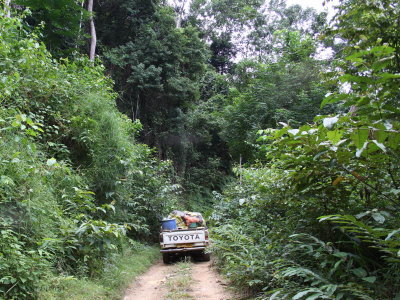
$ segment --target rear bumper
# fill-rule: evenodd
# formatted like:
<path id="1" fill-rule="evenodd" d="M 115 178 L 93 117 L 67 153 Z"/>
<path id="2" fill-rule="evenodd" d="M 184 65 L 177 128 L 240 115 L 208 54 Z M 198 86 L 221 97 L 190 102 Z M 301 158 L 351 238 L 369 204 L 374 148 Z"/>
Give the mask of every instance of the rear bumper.
<path id="1" fill-rule="evenodd" d="M 189 248 L 179 248 L 161 249 L 160 252 L 163 253 L 173 253 L 190 252 L 197 252 L 205 250 L 205 247 L 193 247 Z"/>

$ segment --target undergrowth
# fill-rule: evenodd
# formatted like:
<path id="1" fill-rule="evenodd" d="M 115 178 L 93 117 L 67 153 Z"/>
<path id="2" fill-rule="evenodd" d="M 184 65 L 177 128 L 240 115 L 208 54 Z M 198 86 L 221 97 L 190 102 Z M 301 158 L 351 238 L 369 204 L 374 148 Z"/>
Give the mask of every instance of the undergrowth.
<path id="1" fill-rule="evenodd" d="M 109 264 L 124 251 L 122 245 L 128 241 L 127 237 L 149 241 L 153 240 L 158 229 L 158 218 L 167 212 L 176 201 L 178 186 L 172 183 L 170 162 L 160 162 L 152 157 L 152 150 L 136 142 L 135 137 L 141 127 L 140 123 L 131 121 L 117 110 L 115 103 L 116 94 L 112 91 L 113 83 L 104 73 L 104 68 L 100 62 L 90 62 L 87 58 L 77 55 L 69 59 L 55 60 L 40 42 L 35 34 L 27 31 L 22 18 L 6 18 L 0 10 L 0 249 L 0 298 L 13 299 L 36 299 L 45 280 L 60 281 L 60 286 L 86 282 L 88 290 L 109 289 L 111 282 L 97 289 L 93 278 L 100 278 L 108 272 Z"/>
<path id="2" fill-rule="evenodd" d="M 346 41 L 340 57 L 325 76 L 329 83 L 341 88 L 334 88 L 321 103 L 321 107 L 334 104 L 339 106 L 335 115 L 316 116 L 313 123 L 303 125 L 294 129 L 289 122 L 279 122 L 279 128 L 259 130 L 258 153 L 261 159 L 261 163 L 237 169 L 238 182 L 226 186 L 224 193 L 215 195 L 218 201 L 212 217 L 216 227 L 214 231 L 214 247 L 221 267 L 237 286 L 244 286 L 259 299 L 288 299 L 385 300 L 400 299 L 400 188 L 400 176 L 399 153 L 400 129 L 398 101 L 400 96 L 398 86 L 400 76 L 399 51 L 399 32 L 397 27 L 391 31 L 391 35 L 383 41 L 383 32 L 376 32 L 372 22 L 387 22 L 389 27 L 400 15 L 399 6 L 391 2 L 369 1 L 342 1 L 332 27 L 326 30 L 328 36 Z"/>
<path id="3" fill-rule="evenodd" d="M 103 300 L 121 299 L 126 289 L 132 282 L 135 278 L 153 264 L 155 260 L 159 259 L 159 251 L 158 247 L 145 246 L 135 242 L 125 245 L 123 250 L 119 253 L 115 253 L 111 259 L 106 264 L 104 271 L 99 278 L 79 278 L 72 276 L 58 276 L 50 277 L 45 283 L 39 295 L 39 299 L 48 300 L 64 299 L 85 300 L 95 300 L 105 299 Z"/>
<path id="4" fill-rule="evenodd" d="M 186 262 L 181 262 L 177 263 L 174 267 L 175 269 L 173 273 L 169 276 L 165 284 L 167 288 L 166 300 L 182 300 L 187 299 L 191 300 L 194 298 L 190 294 L 190 288 L 193 283 L 193 279 L 192 275 L 191 264 L 185 261 Z"/>

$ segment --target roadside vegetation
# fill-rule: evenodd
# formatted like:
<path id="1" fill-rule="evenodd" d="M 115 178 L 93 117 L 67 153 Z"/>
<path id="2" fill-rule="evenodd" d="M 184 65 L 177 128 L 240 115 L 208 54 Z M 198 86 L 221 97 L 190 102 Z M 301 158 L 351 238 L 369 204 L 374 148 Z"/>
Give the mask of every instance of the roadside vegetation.
<path id="1" fill-rule="evenodd" d="M 104 270 L 100 276 L 96 278 L 79 278 L 72 276 L 54 276 L 47 279 L 39 294 L 39 299 L 47 299 L 52 300 L 65 299 L 90 300 L 113 299 L 117 300 L 122 298 L 125 291 L 135 278 L 150 267 L 154 262 L 160 258 L 158 247 L 143 246 L 142 244 L 136 243 L 132 245 L 125 245 L 123 250 L 114 254 L 112 259 L 104 268 Z"/>
<path id="2" fill-rule="evenodd" d="M 336 17 L 334 25 L 324 31 L 327 37 L 339 37 L 346 41 L 340 55 L 326 75 L 326 80 L 335 87 L 322 101 L 321 108 L 336 104 L 335 114 L 315 116 L 314 121 L 298 126 L 282 122 L 279 127 L 259 131 L 259 162 L 235 169 L 239 179 L 226 186 L 222 194 L 215 194 L 219 202 L 212 217 L 216 227 L 214 231 L 214 248 L 221 268 L 238 287 L 244 284 L 259 299 L 397 299 L 400 295 L 400 254 L 399 181 L 400 177 L 399 158 L 400 127 L 398 102 L 399 98 L 399 30 L 391 25 L 400 14 L 399 6 L 389 1 L 344 1 Z M 386 25 L 384 33 L 374 25 L 381 22 Z"/>
<path id="3" fill-rule="evenodd" d="M 150 241 L 159 217 L 174 203 L 173 186 L 169 181 L 170 167 L 168 162 L 160 162 L 152 158 L 150 149 L 146 146 L 135 142 L 134 137 L 140 127 L 140 123 L 131 121 L 117 110 L 111 80 L 103 75 L 104 69 L 100 63 L 92 63 L 82 56 L 58 61 L 54 60 L 35 34 L 28 31 L 20 19 L 0 17 L 1 38 L 0 42 L 1 79 L 0 88 L 1 101 L 0 120 L 1 131 L 0 146 L 0 294 L 2 298 L 12 299 L 37 298 L 46 282 L 41 282 L 55 278 L 69 278 L 72 284 L 78 278 L 101 277 L 107 268 L 126 250 L 128 236 Z"/>

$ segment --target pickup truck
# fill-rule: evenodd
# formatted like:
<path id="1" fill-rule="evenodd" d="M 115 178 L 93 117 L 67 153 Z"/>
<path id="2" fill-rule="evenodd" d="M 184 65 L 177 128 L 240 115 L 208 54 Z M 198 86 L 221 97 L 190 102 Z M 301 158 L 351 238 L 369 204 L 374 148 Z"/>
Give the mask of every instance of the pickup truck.
<path id="1" fill-rule="evenodd" d="M 191 228 L 183 229 L 179 228 L 172 230 L 168 230 L 162 229 L 160 233 L 160 244 L 161 248 L 160 252 L 162 253 L 164 263 L 168 264 L 172 262 L 176 256 L 180 254 L 191 255 L 194 259 L 202 261 L 210 261 L 210 254 L 206 252 L 206 248 L 209 244 L 208 235 L 208 229 L 205 227 L 199 227 L 197 228 Z"/>

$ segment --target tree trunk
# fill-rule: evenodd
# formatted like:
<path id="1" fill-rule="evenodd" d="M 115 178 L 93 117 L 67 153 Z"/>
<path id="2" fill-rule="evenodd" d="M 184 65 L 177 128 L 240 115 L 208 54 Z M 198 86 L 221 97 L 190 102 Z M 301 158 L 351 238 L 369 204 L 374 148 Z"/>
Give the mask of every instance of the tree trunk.
<path id="1" fill-rule="evenodd" d="M 82 10 L 81 13 L 80 17 L 79 28 L 77 40 L 75 46 L 75 48 L 78 48 L 80 40 L 81 40 L 82 23 L 83 21 L 83 11 L 85 0 L 82 0 L 81 3 Z"/>
<path id="2" fill-rule="evenodd" d="M 11 4 L 11 0 L 5 0 L 5 7 L 6 17 L 10 18 L 11 16 L 11 10 L 10 6 Z"/>
<path id="3" fill-rule="evenodd" d="M 94 62 L 97 39 L 94 21 L 93 14 L 93 0 L 89 0 L 88 3 L 88 11 L 90 14 L 90 27 L 91 37 L 90 46 L 89 59 Z"/>
<path id="4" fill-rule="evenodd" d="M 175 0 L 173 1 L 173 5 L 176 15 L 176 26 L 177 28 L 181 28 L 182 24 L 182 21 L 186 13 L 186 4 L 187 0 Z"/>

